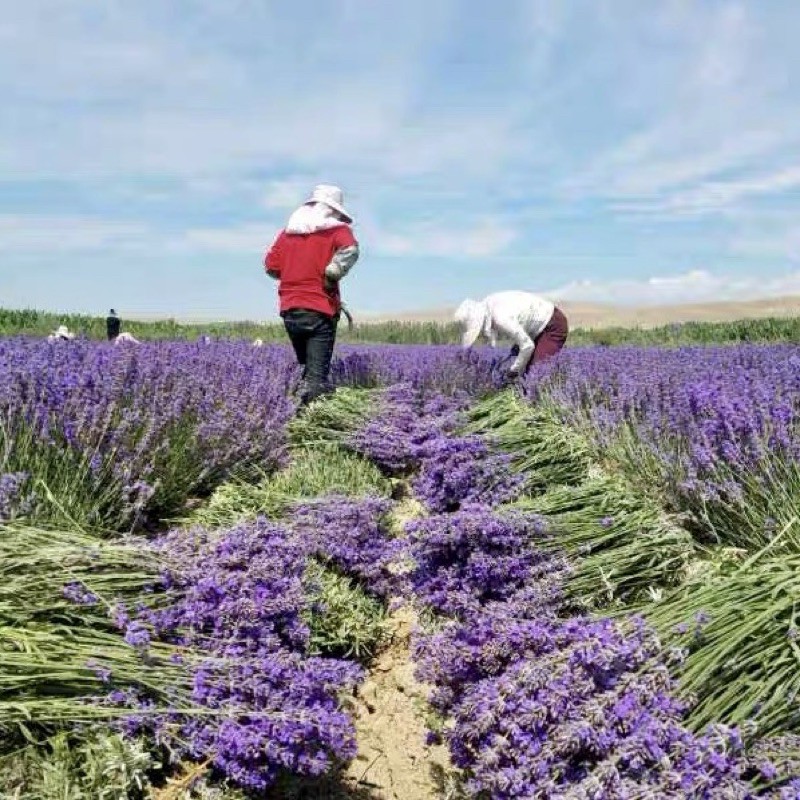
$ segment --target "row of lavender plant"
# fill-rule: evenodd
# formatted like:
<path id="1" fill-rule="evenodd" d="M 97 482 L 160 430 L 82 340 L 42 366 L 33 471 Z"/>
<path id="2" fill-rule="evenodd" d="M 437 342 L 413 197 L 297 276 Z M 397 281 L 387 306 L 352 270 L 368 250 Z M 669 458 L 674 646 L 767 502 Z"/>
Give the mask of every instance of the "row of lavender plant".
<path id="1" fill-rule="evenodd" d="M 787 527 L 781 544 L 797 549 L 797 525 L 793 523 L 800 505 L 800 346 L 793 344 L 724 347 L 642 348 L 584 348 L 566 351 L 555 361 L 533 368 L 522 385 L 522 395 L 537 405 L 543 402 L 556 407 L 562 423 L 585 434 L 594 457 L 619 469 L 642 491 L 666 501 L 673 511 L 689 515 L 695 534 L 707 543 L 720 542 L 753 551 L 767 545 Z M 354 350 L 344 355 L 337 365 L 337 380 L 346 385 L 375 386 L 402 381 L 424 389 L 482 397 L 498 387 L 497 357 L 485 350 L 466 354 L 453 348 L 379 347 Z M 567 472 L 559 478 L 568 483 Z"/>
<path id="2" fill-rule="evenodd" d="M 143 511 L 172 512 L 193 491 L 204 491 L 235 465 L 270 464 L 280 457 L 283 424 L 293 408 L 285 395 L 296 375 L 286 348 L 254 349 L 242 344 L 154 344 L 128 350 L 83 342 L 52 343 L 16 338 L 0 342 L 0 405 L 4 459 L 0 471 L 0 512 L 5 516 L 45 504 L 51 496 L 74 514 L 92 514 L 115 526 Z M 635 477 L 666 492 L 675 506 L 691 511 L 713 535 L 728 536 L 737 547 L 765 543 L 791 521 L 797 498 L 774 509 L 765 498 L 775 486 L 797 486 L 797 444 L 800 349 L 794 345 L 678 349 L 598 348 L 567 351 L 553 364 L 531 371 L 524 390 L 533 400 L 546 396 L 560 404 L 575 423 L 589 426 L 598 450 L 612 456 Z M 488 352 L 466 353 L 455 348 L 395 347 L 343 347 L 332 373 L 337 385 L 376 386 L 404 381 L 423 388 L 481 396 L 497 384 Z M 92 496 L 80 509 L 68 507 L 77 496 Z"/>
<path id="3" fill-rule="evenodd" d="M 799 763 L 786 761 L 785 752 L 773 763 L 754 750 L 746 754 L 738 730 L 717 725 L 697 736 L 682 724 L 689 705 L 678 699 L 668 662 L 681 659 L 680 651 L 666 652 L 652 629 L 637 617 L 622 621 L 564 616 L 563 587 L 573 568 L 551 544 L 543 519 L 529 514 L 499 514 L 489 508 L 513 497 L 520 485 L 508 469 L 508 457 L 492 455 L 480 438 L 449 435 L 453 418 L 420 413 L 420 399 L 399 388 L 389 394 L 384 415 L 353 436 L 350 443 L 372 456 L 390 473 L 417 467 L 414 487 L 433 515 L 409 525 L 412 597 L 446 622 L 438 632 L 418 635 L 415 646 L 419 677 L 436 687 L 430 702 L 446 722 L 444 733 L 455 764 L 468 772 L 467 792 L 500 800 L 523 797 L 800 797 Z M 797 744 L 789 740 L 772 749 L 797 752 Z"/>
<path id="4" fill-rule="evenodd" d="M 406 553 L 403 541 L 387 541 L 381 522 L 387 501 L 327 500 L 304 505 L 293 515 L 293 533 L 260 520 L 217 536 L 203 530 L 172 534 L 159 545 L 171 566 L 167 579 L 175 598 L 167 610 L 151 612 L 133 621 L 120 617 L 128 641 L 146 653 L 151 636 L 205 654 L 205 661 L 192 660 L 192 701 L 213 713 L 182 717 L 179 711 L 133 719 L 136 725 L 156 723 L 159 738 L 182 742 L 193 757 L 213 756 L 216 767 L 245 786 L 266 787 L 283 771 L 314 775 L 353 755 L 352 727 L 337 707 L 337 693 L 358 679 L 351 663 L 308 657 L 308 632 L 302 621 L 302 563 L 313 554 L 358 577 L 369 590 L 382 597 L 405 589 L 431 610 L 451 620 L 440 633 L 417 640 L 420 676 L 437 686 L 433 706 L 452 723 L 446 734 L 455 763 L 471 773 L 470 792 L 488 791 L 492 798 L 570 796 L 752 796 L 753 759 L 742 757 L 737 732 L 720 728 L 698 738 L 682 727 L 685 705 L 676 700 L 662 650 L 653 632 L 638 622 L 629 627 L 606 620 L 560 619 L 561 591 L 571 567 L 561 555 L 535 545 L 547 533 L 540 519 L 529 515 L 498 516 L 487 507 L 513 498 L 521 489 L 506 456 L 493 454 L 483 439 L 452 435 L 465 400 L 433 396 L 420 387 L 404 385 L 383 393 L 382 414 L 348 437 L 348 446 L 372 457 L 390 474 L 414 474 L 413 485 L 430 510 L 442 512 L 409 527 L 413 571 L 406 579 L 391 568 Z M 119 691 L 110 696 L 115 702 L 147 706 L 147 698 Z M 798 788 L 787 785 L 775 789 L 774 796 L 795 797 Z M 767 780 L 775 776 L 775 768 L 766 762 L 758 765 Z"/>
<path id="5" fill-rule="evenodd" d="M 719 541 L 753 551 L 765 546 L 787 525 L 792 528 L 781 543 L 799 549 L 797 527 L 791 523 L 800 508 L 800 345 L 783 345 L 664 349 L 650 348 L 591 348 L 566 352 L 559 359 L 531 371 L 523 389 L 530 401 L 555 403 L 564 413 L 564 419 L 587 432 L 598 456 L 614 463 L 639 486 L 665 497 L 673 508 L 691 514 L 697 533 L 708 541 Z"/>
<path id="6" fill-rule="evenodd" d="M 354 754 L 353 724 L 339 708 L 339 696 L 359 679 L 360 669 L 352 662 L 313 655 L 308 620 L 314 618 L 315 572 L 304 569 L 311 557 L 358 580 L 371 595 L 384 599 L 394 578 L 384 565 L 397 554 L 386 542 L 381 520 L 387 501 L 372 500 L 356 503 L 335 499 L 298 508 L 290 527 L 271 524 L 262 518 L 220 532 L 202 528 L 174 531 L 150 547 L 167 566 L 162 580 L 152 586 L 143 605 L 114 608 L 113 623 L 122 634 L 119 642 L 106 630 L 101 607 L 114 599 L 73 580 L 64 586 L 64 598 L 80 609 L 80 630 L 63 646 L 49 634 L 38 643 L 39 655 L 30 662 L 20 652 L 19 667 L 24 670 L 74 672 L 58 710 L 47 697 L 26 696 L 27 717 L 49 724 L 120 718 L 127 733 L 149 733 L 176 758 L 210 759 L 214 769 L 241 785 L 255 790 L 271 785 L 280 773 L 313 775 L 330 770 Z M 251 349 L 243 345 L 150 345 L 128 350 L 87 343 L 48 343 L 14 340 L 0 346 L 0 401 L 5 416 L 2 513 L 5 520 L 23 513 L 43 514 L 46 499 L 76 520 L 120 527 L 142 512 L 158 515 L 178 508 L 189 493 L 205 490 L 229 472 L 253 465 L 267 471 L 282 460 L 285 445 L 284 426 L 294 407 L 286 393 L 296 374 L 284 348 Z M 387 361 L 371 353 L 375 381 L 396 373 L 425 386 L 438 367 L 420 370 L 417 360 Z M 105 685 L 106 696 L 87 705 L 82 693 Z M 451 391 L 469 383 L 468 375 L 458 370 Z M 353 373 L 351 380 L 369 384 L 374 378 Z M 49 612 L 37 606 L 36 614 L 46 623 Z M 136 657 L 141 661 L 140 679 L 136 678 Z"/>
<path id="7" fill-rule="evenodd" d="M 176 529 L 155 540 L 148 549 L 148 561 L 162 563 L 162 576 L 151 583 L 148 603 L 113 604 L 110 617 L 129 647 L 138 652 L 142 667 L 141 681 L 127 658 L 107 662 L 100 653 L 86 667 L 97 688 L 105 684 L 106 692 L 89 703 L 106 711 L 99 715 L 87 709 L 87 717 L 114 719 L 126 735 L 149 736 L 179 760 L 189 759 L 207 763 L 215 773 L 246 789 L 265 790 L 283 776 L 317 776 L 334 771 L 355 755 L 355 732 L 352 720 L 340 706 L 340 697 L 353 689 L 362 677 L 362 668 L 351 660 L 312 654 L 309 619 L 326 611 L 318 607 L 317 573 L 306 569 L 313 559 L 357 580 L 365 591 L 382 600 L 400 591 L 403 578 L 392 566 L 402 555 L 402 546 L 387 537 L 384 521 L 392 502 L 384 498 L 349 499 L 333 497 L 302 503 L 280 525 L 261 517 L 219 531 L 202 527 Z M 101 598 L 73 581 L 64 587 L 64 596 L 81 608 L 97 606 Z M 82 687 L 92 683 L 84 675 Z"/>
<path id="8" fill-rule="evenodd" d="M 85 342 L 46 342 L 16 338 L 0 341 L 0 513 L 5 520 L 17 515 L 54 515 L 58 510 L 75 520 L 119 529 L 142 514 L 161 515 L 176 512 L 190 495 L 206 491 L 235 469 L 244 470 L 255 465 L 268 472 L 282 460 L 285 447 L 285 425 L 295 406 L 289 395 L 296 369 L 284 348 L 253 349 L 241 344 L 216 345 L 159 343 L 123 348 Z"/>
<path id="9" fill-rule="evenodd" d="M 248 790 L 264 791 L 286 776 L 318 776 L 334 772 L 356 754 L 354 722 L 341 707 L 341 698 L 360 682 L 363 668 L 352 660 L 315 654 L 312 645 L 314 619 L 326 613 L 317 583 L 321 574 L 310 566 L 317 564 L 356 581 L 362 591 L 383 603 L 403 592 L 405 577 L 397 567 L 405 555 L 405 544 L 388 536 L 386 523 L 393 501 L 380 497 L 350 498 L 331 496 L 304 500 L 289 508 L 280 524 L 261 516 L 219 529 L 199 525 L 174 530 L 155 540 L 148 549 L 164 567 L 146 605 L 113 607 L 113 621 L 129 646 L 138 650 L 143 664 L 164 656 L 156 648 L 171 647 L 179 654 L 171 658 L 173 689 L 161 689 L 156 704 L 150 686 L 130 682 L 130 672 L 119 676 L 99 658 L 91 668 L 110 690 L 99 702 L 118 711 L 125 734 L 152 737 L 176 758 L 208 763 L 214 774 Z M 70 583 L 64 593 L 78 605 L 98 601 Z M 163 705 L 170 693 L 176 699 L 173 708 Z"/>

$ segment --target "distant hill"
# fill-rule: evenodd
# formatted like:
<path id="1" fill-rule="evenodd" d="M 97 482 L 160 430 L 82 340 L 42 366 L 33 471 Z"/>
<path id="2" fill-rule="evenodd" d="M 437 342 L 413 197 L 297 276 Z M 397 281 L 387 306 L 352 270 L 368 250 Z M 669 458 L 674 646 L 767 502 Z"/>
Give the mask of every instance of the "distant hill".
<path id="1" fill-rule="evenodd" d="M 573 328 L 642 327 L 648 328 L 668 324 L 694 321 L 703 322 L 723 322 L 745 319 L 800 316 L 800 296 L 745 301 L 731 301 L 673 305 L 632 307 L 569 301 L 558 302 L 559 307 L 565 312 Z M 360 323 L 384 323 L 388 321 L 411 322 L 451 322 L 455 308 L 437 308 L 389 314 L 361 316 Z"/>

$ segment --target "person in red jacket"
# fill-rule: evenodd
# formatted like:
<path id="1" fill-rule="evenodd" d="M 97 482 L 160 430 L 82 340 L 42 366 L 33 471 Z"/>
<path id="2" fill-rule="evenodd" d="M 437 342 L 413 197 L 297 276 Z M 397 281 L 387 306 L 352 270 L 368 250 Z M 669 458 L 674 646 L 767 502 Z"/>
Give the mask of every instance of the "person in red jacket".
<path id="1" fill-rule="evenodd" d="M 280 314 L 299 363 L 304 368 L 300 402 L 307 404 L 328 391 L 328 377 L 342 305 L 338 284 L 348 273 L 358 259 L 359 247 L 351 229 L 352 217 L 344 208 L 342 192 L 338 187 L 323 184 L 316 186 L 310 198 L 291 215 L 285 228 L 281 230 L 266 254 L 264 264 L 267 275 L 279 281 Z"/>

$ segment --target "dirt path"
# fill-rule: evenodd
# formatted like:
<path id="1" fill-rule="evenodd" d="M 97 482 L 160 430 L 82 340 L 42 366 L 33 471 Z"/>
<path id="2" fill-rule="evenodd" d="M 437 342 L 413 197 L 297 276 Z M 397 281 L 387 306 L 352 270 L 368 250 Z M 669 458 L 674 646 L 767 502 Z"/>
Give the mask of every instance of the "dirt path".
<path id="1" fill-rule="evenodd" d="M 359 753 L 343 772 L 309 780 L 288 779 L 285 783 L 281 782 L 267 794 L 275 800 L 455 800 L 459 798 L 446 748 L 441 745 L 429 746 L 425 744 L 427 698 L 430 688 L 416 681 L 410 651 L 411 633 L 418 620 L 411 604 L 403 604 L 388 617 L 389 633 L 387 644 L 370 665 L 365 680 L 358 688 L 356 695 L 344 702 L 355 723 Z M 189 765 L 183 773 L 172 777 L 163 788 L 153 794 L 153 800 L 190 800 L 189 787 L 207 771 L 207 765 Z M 404 523 L 425 513 L 422 506 L 410 496 L 405 485 L 398 490 L 400 497 L 390 516 L 389 526 L 394 535 L 402 536 Z"/>
<path id="2" fill-rule="evenodd" d="M 346 782 L 354 788 L 369 791 L 372 800 L 442 800 L 448 796 L 447 777 L 450 769 L 446 749 L 442 746 L 426 746 L 424 712 L 428 688 L 415 680 L 409 651 L 411 630 L 417 619 L 411 607 L 404 606 L 391 616 L 392 638 L 390 645 L 377 657 L 356 697 L 354 711 L 359 753 L 346 771 Z"/>

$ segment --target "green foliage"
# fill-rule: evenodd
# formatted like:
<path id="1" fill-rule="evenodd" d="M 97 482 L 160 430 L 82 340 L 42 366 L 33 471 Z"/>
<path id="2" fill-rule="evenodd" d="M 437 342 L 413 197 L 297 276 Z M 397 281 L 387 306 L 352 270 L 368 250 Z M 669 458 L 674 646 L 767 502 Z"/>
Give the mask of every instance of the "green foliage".
<path id="1" fill-rule="evenodd" d="M 208 527 L 219 527 L 234 523 L 238 520 L 263 515 L 277 517 L 282 515 L 293 505 L 302 500 L 326 495 L 365 496 L 389 495 L 390 483 L 372 463 L 333 444 L 324 443 L 311 446 L 299 446 L 292 450 L 292 459 L 287 468 L 270 476 L 265 475 L 257 484 L 238 481 L 224 484 L 215 491 L 207 503 L 196 511 L 188 521 Z"/>
<path id="2" fill-rule="evenodd" d="M 249 321 L 234 321 L 199 323 L 182 323 L 169 319 L 147 322 L 123 319 L 122 328 L 141 340 L 196 340 L 203 336 L 222 339 L 235 339 L 254 340 L 258 338 L 265 342 L 286 342 L 286 334 L 282 322 L 264 323 Z M 457 325 L 432 322 L 409 322 L 387 321 L 357 324 L 351 332 L 346 325 L 339 325 L 338 340 L 348 342 L 414 344 L 446 344 L 461 341 Z M 62 314 L 31 310 L 0 309 L 0 336 L 21 335 L 46 336 L 62 324 L 78 335 L 99 340 L 106 339 L 105 316 L 94 316 L 75 314 Z"/>
<path id="3" fill-rule="evenodd" d="M 308 446 L 323 443 L 342 443 L 348 436 L 365 423 L 377 408 L 381 391 L 349 388 L 339 388 L 334 393 L 311 404 L 289 423 L 289 437 L 294 444 Z"/>
<path id="4" fill-rule="evenodd" d="M 552 529 L 551 547 L 567 551 L 573 558 L 575 567 L 567 586 L 567 597 L 581 609 L 605 608 L 641 602 L 682 582 L 699 554 L 691 536 L 653 502 L 636 491 L 621 478 L 599 475 L 577 485 L 553 487 L 541 495 L 519 501 L 515 506 L 546 516 Z"/>
<path id="5" fill-rule="evenodd" d="M 694 322 L 676 323 L 650 328 L 636 328 L 614 327 L 595 329 L 580 329 L 570 333 L 569 344 L 598 345 L 678 346 L 712 344 L 733 344 L 743 342 L 800 342 L 800 317 L 768 318 L 743 319 L 726 322 Z"/>
<path id="6" fill-rule="evenodd" d="M 146 798 L 151 787 L 149 775 L 157 765 L 145 744 L 102 729 L 83 733 L 80 737 L 61 732 L 38 746 L 28 746 L 12 754 L 0 757 L 0 797 L 19 800 L 137 800 Z"/>
<path id="7" fill-rule="evenodd" d="M 745 319 L 728 322 L 689 322 L 649 328 L 626 328 L 576 329 L 570 332 L 569 345 L 665 345 L 672 346 L 716 343 L 800 341 L 800 317 L 784 318 Z M 184 324 L 172 318 L 150 322 L 123 319 L 123 328 L 142 340 L 166 339 L 175 340 L 195 340 L 204 335 L 215 338 L 252 340 L 259 338 L 266 342 L 286 342 L 286 335 L 282 323 L 261 323 L 250 321 L 237 321 Z M 352 331 L 341 324 L 339 340 L 349 342 L 413 344 L 459 344 L 461 332 L 455 323 L 386 321 L 357 323 Z M 45 336 L 61 324 L 66 324 L 73 332 L 94 339 L 105 339 L 105 316 L 53 313 L 34 310 L 0 309 L 0 336 L 20 334 Z"/>
<path id="8" fill-rule="evenodd" d="M 679 671 L 683 692 L 699 699 L 691 712 L 690 722 L 698 731 L 711 722 L 740 725 L 754 720 L 761 734 L 800 729 L 798 702 L 800 695 L 800 553 L 775 557 L 764 551 L 731 569 L 730 561 L 711 573 L 707 572 L 665 597 L 661 603 L 646 610 L 647 619 L 660 631 L 665 642 L 686 651 L 687 656 Z"/>
<path id="9" fill-rule="evenodd" d="M 365 661 L 373 656 L 380 645 L 385 639 L 389 629 L 386 619 L 384 606 L 376 599 L 367 595 L 355 581 L 313 560 L 307 568 L 306 576 L 310 592 L 311 605 L 305 617 L 311 632 L 311 649 L 314 653 L 346 658 L 352 657 Z"/>
<path id="10" fill-rule="evenodd" d="M 479 403 L 469 412 L 464 432 L 486 435 L 494 445 L 511 456 L 513 468 L 525 475 L 528 492 L 540 491 L 549 486 L 578 483 L 587 476 L 589 465 L 589 447 L 586 438 L 565 422 L 560 411 L 555 405 L 546 402 L 530 405 L 521 400 L 513 390 L 506 390 Z"/>

